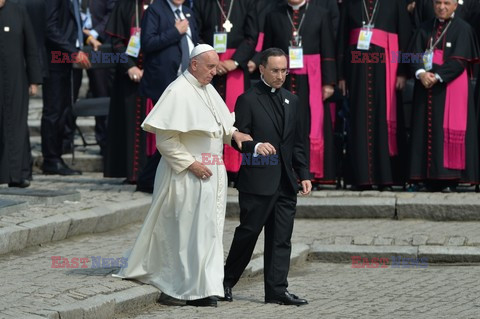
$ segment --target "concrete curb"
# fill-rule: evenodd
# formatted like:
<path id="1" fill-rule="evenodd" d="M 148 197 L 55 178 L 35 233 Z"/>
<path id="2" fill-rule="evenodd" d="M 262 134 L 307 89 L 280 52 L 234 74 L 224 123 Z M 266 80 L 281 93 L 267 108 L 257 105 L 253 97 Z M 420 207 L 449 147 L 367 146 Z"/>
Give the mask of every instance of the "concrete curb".
<path id="1" fill-rule="evenodd" d="M 313 261 L 347 263 L 352 263 L 352 256 L 359 256 L 363 258 L 388 258 L 389 260 L 393 257 L 397 257 L 419 259 L 426 258 L 429 264 L 446 263 L 476 263 L 480 262 L 480 247 L 448 246 L 421 245 L 419 246 L 371 246 L 349 245 L 326 245 L 314 244 L 310 250 L 308 256 L 309 260 Z"/>
<path id="2" fill-rule="evenodd" d="M 396 194 L 391 193 L 376 197 L 366 194 L 358 194 L 358 192 L 342 192 L 341 196 L 319 196 L 320 193 L 310 197 L 298 198 L 296 217 L 301 218 L 340 219 L 364 218 L 405 219 L 419 219 L 437 221 L 480 221 L 480 201 L 476 198 L 472 196 L 466 198 L 458 196 L 446 197 L 444 198 L 427 193 L 417 194 L 417 197 L 409 198 L 409 194 L 403 193 Z M 237 197 L 230 195 L 227 199 L 227 217 L 232 217 L 239 216 L 240 211 Z M 325 195 L 329 195 L 327 190 Z"/>
<path id="3" fill-rule="evenodd" d="M 147 213 L 151 203 L 151 198 L 147 197 L 131 201 L 111 204 L 71 213 L 43 218 L 15 225 L 0 228 L 0 254 L 4 254 L 26 248 L 32 246 L 49 242 L 62 240 L 70 237 L 84 234 L 105 232 L 111 230 L 136 222 L 143 221 Z"/>

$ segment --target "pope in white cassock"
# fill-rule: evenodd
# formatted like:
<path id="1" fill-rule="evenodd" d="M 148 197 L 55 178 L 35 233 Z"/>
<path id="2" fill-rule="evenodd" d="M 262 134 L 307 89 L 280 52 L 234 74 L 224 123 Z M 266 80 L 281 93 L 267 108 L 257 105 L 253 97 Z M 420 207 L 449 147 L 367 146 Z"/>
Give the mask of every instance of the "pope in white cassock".
<path id="1" fill-rule="evenodd" d="M 221 158 L 224 144 L 230 144 L 233 138 L 240 148 L 243 141 L 252 140 L 250 136 L 239 132 L 233 127 L 234 119 L 221 97 L 210 83 L 215 74 L 219 58 L 213 47 L 203 44 L 194 48 L 190 56 L 190 67 L 167 88 L 153 109 L 142 124 L 143 129 L 156 134 L 156 145 L 162 157 L 157 169 L 152 203 L 148 214 L 128 258 L 128 267 L 122 269 L 116 277 L 135 279 L 155 286 L 168 296 L 187 301 L 187 305 L 200 306 L 216 306 L 216 296 L 224 297 L 223 279 L 224 273 L 223 248 L 222 239 L 226 205 L 227 177 L 224 165 L 213 159 Z M 202 164 L 202 157 L 209 160 Z"/>

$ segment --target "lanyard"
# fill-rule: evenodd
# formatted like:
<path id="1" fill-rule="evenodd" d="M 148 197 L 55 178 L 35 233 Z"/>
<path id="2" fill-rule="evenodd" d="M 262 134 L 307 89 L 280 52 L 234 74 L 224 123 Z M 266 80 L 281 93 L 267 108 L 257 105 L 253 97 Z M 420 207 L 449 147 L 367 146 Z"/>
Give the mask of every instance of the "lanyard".
<path id="1" fill-rule="evenodd" d="M 294 23 L 290 14 L 287 7 L 287 15 L 292 26 L 293 32 L 293 36 L 297 36 L 299 33 L 304 21 L 306 14 L 306 13 L 308 9 L 309 3 L 307 0 L 305 11 L 302 16 L 301 20 L 299 24 L 298 29 L 296 28 L 295 27 Z"/>
<path id="2" fill-rule="evenodd" d="M 434 47 L 435 48 L 445 35 L 452 21 L 453 20 L 450 20 L 443 32 L 440 35 L 433 45 L 432 46 L 433 39 L 433 35 L 430 39 L 430 44 L 429 51 L 433 51 Z M 435 26 L 436 20 L 435 18 L 434 25 L 434 29 L 435 31 Z"/>
<path id="3" fill-rule="evenodd" d="M 363 0 L 363 3 L 365 12 L 368 22 L 367 26 L 369 26 L 373 27 L 373 25 L 372 23 L 375 17 L 376 12 L 378 7 L 379 1 L 380 0 L 376 0 L 375 6 L 373 10 L 372 15 L 373 16 L 369 17 L 367 6 L 365 0 Z M 365 27 L 365 23 L 363 20 L 363 24 Z"/>
<path id="4" fill-rule="evenodd" d="M 136 2 L 135 0 L 135 5 L 136 21 L 136 27 L 138 30 L 139 26 L 139 13 L 138 11 L 139 1 L 142 2 L 144 1 L 140 0 L 137 0 Z M 152 4 L 154 0 L 150 0 L 150 4 Z"/>
<path id="5" fill-rule="evenodd" d="M 234 0 L 231 0 L 228 12 L 226 15 L 225 13 L 219 1 L 220 0 L 216 0 L 217 4 L 222 14 L 225 19 L 225 21 L 228 21 L 230 17 L 232 11 Z"/>

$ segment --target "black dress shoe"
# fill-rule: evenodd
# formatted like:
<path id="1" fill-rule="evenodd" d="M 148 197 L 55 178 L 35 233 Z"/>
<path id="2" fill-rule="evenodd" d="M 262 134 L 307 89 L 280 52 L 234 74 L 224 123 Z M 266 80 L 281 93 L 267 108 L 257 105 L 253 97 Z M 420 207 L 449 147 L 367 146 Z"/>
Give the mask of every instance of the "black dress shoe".
<path id="1" fill-rule="evenodd" d="M 134 191 L 139 192 L 149 193 L 152 194 L 154 189 L 153 190 L 153 186 L 139 185 L 137 184 L 136 190 Z"/>
<path id="2" fill-rule="evenodd" d="M 217 298 L 213 297 L 208 297 L 204 298 L 195 300 L 190 300 L 186 301 L 186 305 L 198 307 L 217 307 Z"/>
<path id="3" fill-rule="evenodd" d="M 379 191 L 382 192 L 393 192 L 393 190 L 392 186 L 388 185 L 379 185 L 378 188 Z"/>
<path id="4" fill-rule="evenodd" d="M 8 183 L 8 187 L 25 188 L 30 186 L 30 181 L 26 179 L 24 180 L 19 181 L 21 182 L 14 182 Z"/>
<path id="5" fill-rule="evenodd" d="M 67 176 L 72 175 L 82 175 L 81 171 L 72 169 L 66 165 L 63 161 L 59 161 L 61 162 L 52 162 L 54 163 L 45 162 L 43 163 L 42 168 L 44 174 L 50 174 Z"/>
<path id="6" fill-rule="evenodd" d="M 265 299 L 265 303 L 273 303 L 281 305 L 291 305 L 300 306 L 308 304 L 308 301 L 304 299 L 299 298 L 295 295 L 290 293 L 287 291 L 285 291 L 284 294 L 273 298 Z"/>
<path id="7" fill-rule="evenodd" d="M 224 301 L 232 302 L 233 301 L 232 288 L 230 287 L 224 287 L 224 297 L 219 300 Z"/>

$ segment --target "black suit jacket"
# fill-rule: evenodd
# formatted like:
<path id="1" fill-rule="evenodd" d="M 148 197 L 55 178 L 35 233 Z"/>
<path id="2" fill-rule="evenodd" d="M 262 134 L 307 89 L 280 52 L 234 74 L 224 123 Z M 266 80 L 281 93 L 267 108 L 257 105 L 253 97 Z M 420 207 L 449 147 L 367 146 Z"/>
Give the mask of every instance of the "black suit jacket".
<path id="1" fill-rule="evenodd" d="M 309 144 L 302 140 L 299 126 L 301 122 L 296 110 L 298 106 L 298 97 L 285 89 L 281 88 L 279 93 L 283 102 L 284 116 L 283 133 L 278 124 L 273 110 L 270 104 L 269 90 L 262 80 L 239 97 L 235 107 L 235 125 L 240 131 L 252 135 L 253 141 L 242 143 L 243 162 L 238 173 L 237 189 L 241 192 L 263 195 L 273 195 L 277 190 L 283 173 L 287 175 L 295 195 L 298 191 L 296 172 L 301 181 L 310 179 L 309 170 L 309 164 L 304 147 Z M 252 160 L 255 144 L 264 142 L 268 142 L 274 146 L 277 151 L 277 157 L 270 156 L 270 159 Z"/>
<path id="2" fill-rule="evenodd" d="M 115 0 L 81 0 L 84 1 L 89 1 L 88 5 L 90 10 L 92 21 L 92 26 L 95 31 L 99 34 L 99 40 L 103 42 L 106 40 L 106 35 L 104 32 L 106 24 L 109 18 L 111 12 L 117 1 Z"/>
<path id="3" fill-rule="evenodd" d="M 144 74 L 140 86 L 140 91 L 141 95 L 152 99 L 155 103 L 159 98 L 168 85 L 176 79 L 182 57 L 181 44 L 181 40 L 182 36 L 175 27 L 175 16 L 167 2 L 169 0 L 157 0 L 152 3 L 145 12 L 142 19 L 141 46 L 145 58 L 144 69 Z M 192 35 L 192 41 L 195 46 L 199 40 L 195 20 L 191 9 L 183 4 L 182 11 L 188 20 Z"/>
<path id="4" fill-rule="evenodd" d="M 76 47 L 77 35 L 77 29 L 73 7 L 73 3 L 69 0 L 49 0 L 45 2 L 47 22 L 46 27 L 46 42 L 45 44 L 49 61 L 52 61 L 51 52 L 54 51 L 60 51 L 68 53 L 79 52 Z M 70 68 L 71 65 L 64 63 L 49 63 L 49 69 L 61 69 Z"/>

